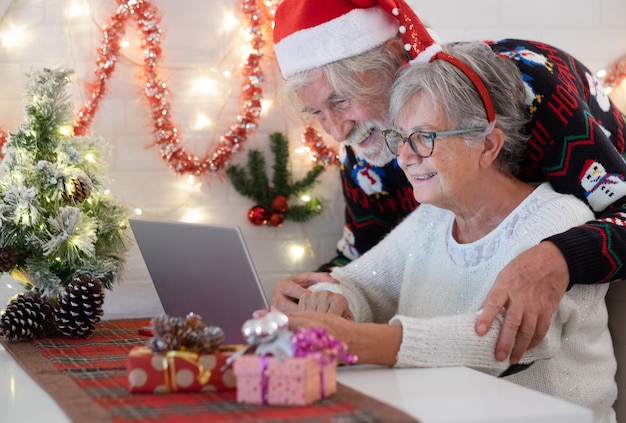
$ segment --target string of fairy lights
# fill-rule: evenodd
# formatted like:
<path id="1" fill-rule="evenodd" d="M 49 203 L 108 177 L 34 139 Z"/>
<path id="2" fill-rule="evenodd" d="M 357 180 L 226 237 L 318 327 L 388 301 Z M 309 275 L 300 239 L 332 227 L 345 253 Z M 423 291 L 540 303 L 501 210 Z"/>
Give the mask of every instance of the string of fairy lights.
<path id="1" fill-rule="evenodd" d="M 76 135 L 86 134 L 106 95 L 110 78 L 118 61 L 141 70 L 144 96 L 149 105 L 155 147 L 146 150 L 146 154 L 159 153 L 167 166 L 182 178 L 179 192 L 188 192 L 188 197 L 168 210 L 155 213 L 136 208 L 136 213 L 157 216 L 182 214 L 178 220 L 197 221 L 207 218 L 193 205 L 204 183 L 214 176 L 223 179 L 228 160 L 241 151 L 249 136 L 254 133 L 260 120 L 272 106 L 272 100 L 263 97 L 264 68 L 268 68 L 271 46 L 266 41 L 273 22 L 273 14 L 278 1 L 241 0 L 237 2 L 239 10 L 224 13 L 221 31 L 232 33 L 230 46 L 221 57 L 217 57 L 206 67 L 198 68 L 162 66 L 162 34 L 160 10 L 149 0 L 118 0 L 116 9 L 108 19 L 98 22 L 92 16 L 91 4 L 86 0 L 68 0 L 64 2 L 64 32 L 70 47 L 85 34 L 75 32 L 70 28 L 79 23 L 91 23 L 91 31 L 100 33 L 100 40 L 95 52 L 95 68 L 90 81 L 87 75 L 77 75 L 78 79 L 85 79 L 88 84 L 81 84 L 80 94 L 82 105 L 76 113 L 76 124 L 70 129 Z M 185 72 L 199 76 L 188 80 L 195 94 L 221 98 L 222 105 L 207 113 L 202 110 L 196 112 L 195 121 L 184 131 L 180 130 L 173 115 L 170 87 L 162 75 L 162 70 L 175 75 Z M 9 52 L 23 43 L 21 39 L 30 29 L 14 21 L 13 16 L 23 3 L 18 0 L 11 0 L 0 19 L 0 38 L 3 49 Z M 336 162 L 336 152 L 326 145 L 318 133 L 310 127 L 306 127 L 296 153 L 308 153 L 309 160 L 332 164 Z M 205 132 L 207 140 L 201 144 L 213 150 L 196 155 L 185 146 L 182 134 L 188 131 Z M 231 90 L 236 90 L 236 77 L 242 80 L 239 96 L 240 108 L 236 116 L 229 116 L 225 111 Z M 218 135 L 218 123 L 230 118 L 233 122 L 224 134 Z M 302 256 L 310 246 L 305 247 L 293 245 L 291 255 Z M 6 139 L 7 133 L 0 131 L 0 142 Z M 142 53 L 138 59 L 132 57 L 138 50 Z"/>
<path id="2" fill-rule="evenodd" d="M 68 44 L 72 45 L 82 36 L 69 29 L 76 23 L 88 23 L 89 30 L 100 35 L 97 47 L 93 49 L 95 70 L 90 74 L 76 76 L 88 83 L 79 86 L 82 106 L 76 111 L 76 124 L 70 129 L 77 135 L 89 132 L 91 124 L 107 94 L 108 85 L 117 63 L 121 61 L 141 71 L 140 81 L 144 86 L 144 96 L 150 108 L 154 148 L 147 149 L 145 154 L 160 154 L 166 166 L 174 171 L 181 181 L 181 190 L 188 193 L 188 197 L 170 209 L 150 215 L 171 215 L 182 212 L 181 221 L 198 221 L 204 218 L 192 205 L 206 183 L 213 177 L 224 178 L 224 169 L 230 159 L 242 151 L 242 147 L 257 128 L 259 122 L 273 106 L 272 101 L 264 96 L 265 72 L 272 70 L 270 36 L 274 11 L 281 0 L 237 0 L 237 9 L 224 13 L 220 30 L 234 34 L 224 54 L 201 68 L 163 66 L 162 35 L 160 11 L 151 0 L 122 0 L 92 3 L 88 0 L 63 0 L 65 32 Z M 182 130 L 173 114 L 170 87 L 163 74 L 166 69 L 170 75 L 185 72 L 199 76 L 189 78 L 188 82 L 199 95 L 223 99 L 221 105 L 210 111 L 197 110 L 193 122 Z M 24 0 L 10 0 L 0 18 L 0 46 L 6 53 L 19 48 L 31 29 L 26 22 L 19 22 L 17 13 L 24 4 Z M 297 153 L 305 153 L 311 161 L 328 165 L 337 163 L 337 151 L 326 144 L 314 127 L 305 126 Z M 597 74 L 612 97 L 626 96 L 626 74 L 626 55 Z M 204 151 L 197 153 L 185 144 L 184 135 L 190 131 L 205 133 Z M 234 116 L 226 112 L 230 91 L 237 90 L 236 76 L 243 81 L 239 87 L 239 109 Z M 113 9 L 112 15 L 100 22 L 92 17 L 92 8 L 97 4 L 98 9 Z M 218 131 L 218 122 L 231 121 L 225 132 Z M 7 133 L 0 130 L 0 144 L 6 140 Z M 138 207 L 137 214 L 146 213 Z M 132 44 L 133 36 L 137 46 Z"/>

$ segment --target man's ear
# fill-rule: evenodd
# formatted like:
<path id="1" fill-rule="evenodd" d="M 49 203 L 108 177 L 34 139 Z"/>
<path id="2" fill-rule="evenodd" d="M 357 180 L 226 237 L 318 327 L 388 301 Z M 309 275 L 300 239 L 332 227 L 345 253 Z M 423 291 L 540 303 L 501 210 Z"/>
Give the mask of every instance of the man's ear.
<path id="1" fill-rule="evenodd" d="M 505 139 L 504 133 L 498 128 L 494 128 L 491 133 L 486 136 L 481 157 L 481 164 L 485 167 L 491 166 L 498 156 L 503 146 Z"/>

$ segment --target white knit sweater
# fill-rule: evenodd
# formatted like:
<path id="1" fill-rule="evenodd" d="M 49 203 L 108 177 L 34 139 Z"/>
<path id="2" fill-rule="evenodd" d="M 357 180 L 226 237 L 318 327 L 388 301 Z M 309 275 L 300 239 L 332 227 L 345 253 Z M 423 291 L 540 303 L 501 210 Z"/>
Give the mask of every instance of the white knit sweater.
<path id="1" fill-rule="evenodd" d="M 452 212 L 427 205 L 421 205 L 376 246 L 363 256 L 344 267 L 334 269 L 331 274 L 340 284 L 319 283 L 311 288 L 315 291 L 325 289 L 344 294 L 357 321 L 399 324 L 403 326 L 403 337 L 396 363 L 397 367 L 426 367 L 467 366 L 494 375 L 499 375 L 509 367 L 509 363 L 495 361 L 494 352 L 501 321 L 497 321 L 486 336 L 480 338 L 475 331 L 476 313 L 500 270 L 516 256 L 546 237 L 593 219 L 593 215 L 586 205 L 573 197 L 555 193 L 548 183 L 538 187 L 494 230 L 482 239 L 469 244 L 457 244 L 451 234 L 453 216 Z M 618 393 L 615 381 L 616 363 L 607 322 L 607 312 L 604 299 L 609 284 L 595 285 L 576 285 L 567 292 L 553 318 L 549 333 L 540 345 L 526 353 L 521 363 L 534 363 L 529 368 L 505 378 L 513 382 L 593 409 L 595 422 L 612 422 L 616 420 L 612 407 Z"/>

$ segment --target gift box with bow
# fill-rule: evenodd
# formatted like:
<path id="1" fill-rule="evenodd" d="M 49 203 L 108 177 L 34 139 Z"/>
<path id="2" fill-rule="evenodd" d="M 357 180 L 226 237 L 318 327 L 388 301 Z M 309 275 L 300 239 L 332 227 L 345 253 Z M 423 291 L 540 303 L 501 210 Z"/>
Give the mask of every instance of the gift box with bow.
<path id="1" fill-rule="evenodd" d="M 307 405 L 336 393 L 337 388 L 336 377 L 336 367 L 339 360 L 350 364 L 356 362 L 356 357 L 347 353 L 346 345 L 329 335 L 321 328 L 299 329 L 293 332 L 286 330 L 286 324 L 268 336 L 264 328 L 268 326 L 266 322 L 256 322 L 258 326 L 249 331 L 255 334 L 248 338 L 255 347 L 254 354 L 241 355 L 234 358 L 233 368 L 235 373 L 237 389 L 237 401 L 243 403 L 270 405 Z M 244 323 L 244 335 L 246 335 L 246 325 L 256 325 L 253 321 Z M 275 318 L 272 314 L 277 312 L 271 312 L 269 319 Z"/>
<path id="2" fill-rule="evenodd" d="M 181 392 L 220 391 L 232 391 L 236 389 L 235 377 L 232 368 L 224 368 L 227 360 L 235 351 L 236 347 L 224 347 L 211 354 L 201 354 L 185 351 L 169 351 L 165 353 L 154 353 L 149 347 L 135 347 L 129 354 L 127 362 L 128 391 L 134 393 L 158 393 Z"/>
<path id="3" fill-rule="evenodd" d="M 130 351 L 127 362 L 128 391 L 136 393 L 198 392 L 203 391 L 232 391 L 236 389 L 234 372 L 227 364 L 236 350 L 245 346 L 223 346 L 224 333 L 220 328 L 213 326 L 206 326 L 198 315 L 191 314 L 184 318 L 164 315 L 151 319 L 153 337 L 147 342 L 146 346 L 136 347 Z"/>

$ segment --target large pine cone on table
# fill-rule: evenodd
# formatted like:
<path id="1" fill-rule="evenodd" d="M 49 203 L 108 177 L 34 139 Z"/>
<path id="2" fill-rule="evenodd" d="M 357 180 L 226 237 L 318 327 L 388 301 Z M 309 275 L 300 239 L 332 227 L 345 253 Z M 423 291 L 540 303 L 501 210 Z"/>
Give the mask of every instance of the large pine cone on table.
<path id="1" fill-rule="evenodd" d="M 4 313 L 0 318 L 0 335 L 10 342 L 26 341 L 51 335 L 55 333 L 54 314 L 54 309 L 48 299 L 43 297 L 38 293 L 33 291 L 29 291 L 19 295 L 9 303 Z"/>
<path id="2" fill-rule="evenodd" d="M 86 275 L 71 282 L 61 294 L 58 300 L 58 306 L 55 311 L 55 321 L 58 331 L 64 335 L 74 338 L 87 338 L 91 336 L 94 330 L 96 325 L 100 323 L 103 312 L 104 295 L 102 283 L 99 279 L 90 277 Z"/>

